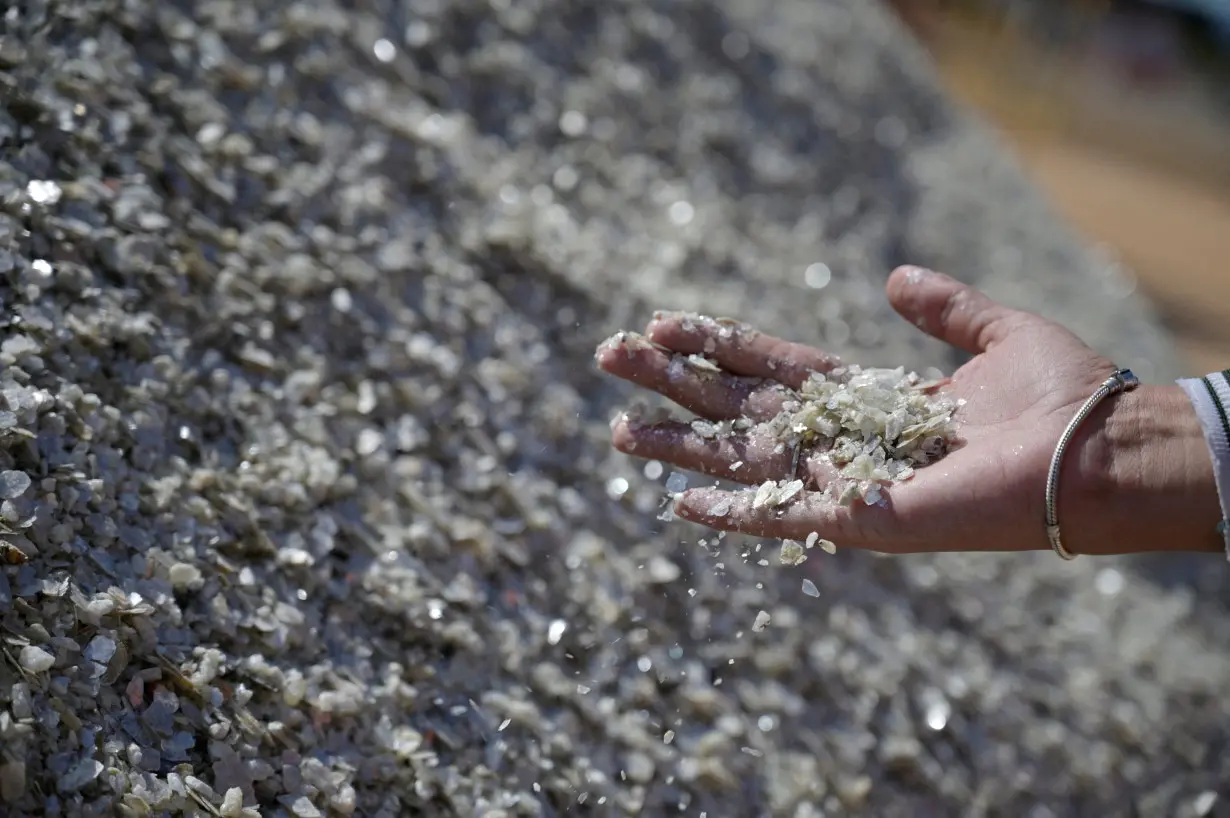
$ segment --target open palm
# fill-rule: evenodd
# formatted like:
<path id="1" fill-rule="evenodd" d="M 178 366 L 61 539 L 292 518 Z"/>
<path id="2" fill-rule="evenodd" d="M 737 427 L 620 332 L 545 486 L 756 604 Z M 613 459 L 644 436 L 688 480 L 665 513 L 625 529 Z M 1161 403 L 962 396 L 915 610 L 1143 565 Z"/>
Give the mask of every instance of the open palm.
<path id="1" fill-rule="evenodd" d="M 887 285 L 888 298 L 901 315 L 929 333 L 975 356 L 939 388 L 964 402 L 956 413 L 959 444 L 949 455 L 888 489 L 884 505 L 841 505 L 820 492 L 835 474 L 821 454 L 805 453 L 797 469 L 809 491 L 786 507 L 753 509 L 750 494 L 709 487 L 688 490 L 675 499 L 677 515 L 712 528 L 777 538 L 804 539 L 812 532 L 841 545 L 893 552 L 1046 549 L 1043 502 L 1046 473 L 1054 447 L 1077 408 L 1116 368 L 1060 326 L 1032 314 L 1009 309 L 946 276 L 910 267 L 895 270 Z M 836 358 L 814 348 L 771 337 L 741 324 L 678 314 L 657 314 L 643 335 L 619 335 L 599 348 L 596 361 L 602 370 L 657 392 L 704 419 L 719 420 L 744 416 L 760 421 L 771 419 L 811 371 L 825 372 L 840 364 Z M 751 485 L 792 476 L 792 452 L 783 451 L 769 431 L 754 426 L 741 435 L 715 439 L 701 436 L 684 420 L 651 421 L 624 414 L 612 427 L 613 446 L 638 457 L 662 460 L 684 469 Z M 1084 514 L 1084 507 L 1096 501 L 1098 479 L 1110 469 L 1108 443 L 1093 433 L 1074 440 L 1062 483 L 1075 488 L 1059 497 L 1065 516 L 1082 519 L 1088 553 L 1106 550 L 1096 514 Z M 679 364 L 679 356 L 701 354 L 718 365 L 716 373 Z"/>

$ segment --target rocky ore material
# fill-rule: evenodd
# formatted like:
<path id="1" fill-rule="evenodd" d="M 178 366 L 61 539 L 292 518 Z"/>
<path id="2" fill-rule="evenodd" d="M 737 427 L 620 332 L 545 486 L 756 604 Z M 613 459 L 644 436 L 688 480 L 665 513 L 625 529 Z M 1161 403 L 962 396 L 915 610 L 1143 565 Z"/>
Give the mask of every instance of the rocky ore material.
<path id="1" fill-rule="evenodd" d="M 1066 322 L 1122 362 L 1159 379 L 1175 372 L 1164 337 L 1115 269 L 1063 229 L 989 136 L 950 107 L 924 58 L 885 11 L 868 2 L 621 2 L 617 0 L 291 0 L 24 0 L 0 11 L 0 313 L 0 813 L 7 815 L 479 816 L 1194 815 L 1221 808 L 1230 630 L 1190 589 L 1159 587 L 1114 560 L 1062 562 L 1049 555 L 885 558 L 840 549 L 797 568 L 747 555 L 759 544 L 658 520 L 664 485 L 609 447 L 607 421 L 633 390 L 593 370 L 593 345 L 663 306 L 736 316 L 872 366 L 951 367 L 949 354 L 891 315 L 880 290 L 890 266 L 906 260 L 940 267 Z"/>

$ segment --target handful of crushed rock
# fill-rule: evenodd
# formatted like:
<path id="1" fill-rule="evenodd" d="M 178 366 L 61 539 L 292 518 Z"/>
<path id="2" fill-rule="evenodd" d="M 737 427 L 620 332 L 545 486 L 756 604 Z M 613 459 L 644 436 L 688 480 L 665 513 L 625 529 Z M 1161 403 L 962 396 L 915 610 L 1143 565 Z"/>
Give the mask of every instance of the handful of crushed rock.
<path id="1" fill-rule="evenodd" d="M 944 457 L 955 439 L 956 427 L 952 414 L 965 400 L 954 400 L 936 390 L 944 380 L 924 381 L 918 374 L 904 369 L 866 368 L 852 365 L 831 370 L 828 374 L 813 373 L 768 425 L 783 445 L 799 452 L 818 451 L 838 470 L 839 476 L 825 488 L 830 496 L 847 505 L 860 498 L 869 505 L 883 503 L 882 489 L 885 485 L 910 479 L 916 468 Z M 781 505 L 800 493 L 802 486 L 798 479 L 779 482 L 769 481 L 756 489 L 753 507 Z"/>

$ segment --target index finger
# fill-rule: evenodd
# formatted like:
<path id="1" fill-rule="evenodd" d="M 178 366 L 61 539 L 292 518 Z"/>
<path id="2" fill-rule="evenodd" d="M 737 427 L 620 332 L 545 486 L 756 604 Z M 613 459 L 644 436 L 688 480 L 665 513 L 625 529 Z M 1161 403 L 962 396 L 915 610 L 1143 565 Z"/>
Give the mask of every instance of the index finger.
<path id="1" fill-rule="evenodd" d="M 763 333 L 744 323 L 728 319 L 720 319 L 680 312 L 658 312 L 648 326 L 645 334 L 653 341 L 682 354 L 702 354 L 714 360 L 724 369 L 735 374 L 773 380 L 796 389 L 814 372 L 826 373 L 841 365 L 840 359 L 813 347 L 788 341 Z"/>

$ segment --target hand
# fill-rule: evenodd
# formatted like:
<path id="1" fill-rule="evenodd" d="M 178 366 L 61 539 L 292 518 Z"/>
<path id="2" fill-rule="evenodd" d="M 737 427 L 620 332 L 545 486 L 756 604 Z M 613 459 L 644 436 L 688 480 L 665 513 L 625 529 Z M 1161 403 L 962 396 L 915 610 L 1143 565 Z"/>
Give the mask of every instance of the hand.
<path id="1" fill-rule="evenodd" d="M 908 266 L 891 275 L 886 293 L 897 312 L 928 333 L 975 356 L 940 389 L 965 402 L 956 412 L 959 444 L 949 455 L 886 490 L 887 504 L 843 506 L 820 492 L 835 474 L 819 453 L 804 453 L 797 470 L 808 491 L 786 507 L 752 509 L 750 493 L 707 487 L 684 491 L 674 502 L 678 516 L 716 529 L 801 541 L 812 532 L 839 545 L 889 552 L 960 551 L 1012 551 L 1050 548 L 1043 523 L 1046 475 L 1056 443 L 1079 407 L 1117 367 L 1063 328 L 1036 315 L 1008 308 L 944 275 Z M 1191 406 L 1178 388 L 1145 387 L 1109 398 L 1083 423 L 1065 455 L 1057 509 L 1066 547 L 1077 554 L 1120 553 L 1168 548 L 1217 549 L 1221 545 L 1213 530 L 1219 516 L 1210 460 Z M 642 336 L 618 336 L 597 349 L 597 363 L 602 370 L 657 392 L 704 419 L 770 419 L 811 371 L 827 372 L 840 362 L 820 350 L 768 336 L 742 324 L 659 313 Z M 625 414 L 612 425 L 612 444 L 620 451 L 673 464 L 678 468 L 751 485 L 791 477 L 792 458 L 765 430 L 755 427 L 738 437 L 706 440 L 684 421 L 643 422 Z M 679 363 L 677 357 L 702 353 L 721 369 L 710 374 Z M 1193 518 L 1182 524 L 1172 521 L 1180 513 Z"/>

